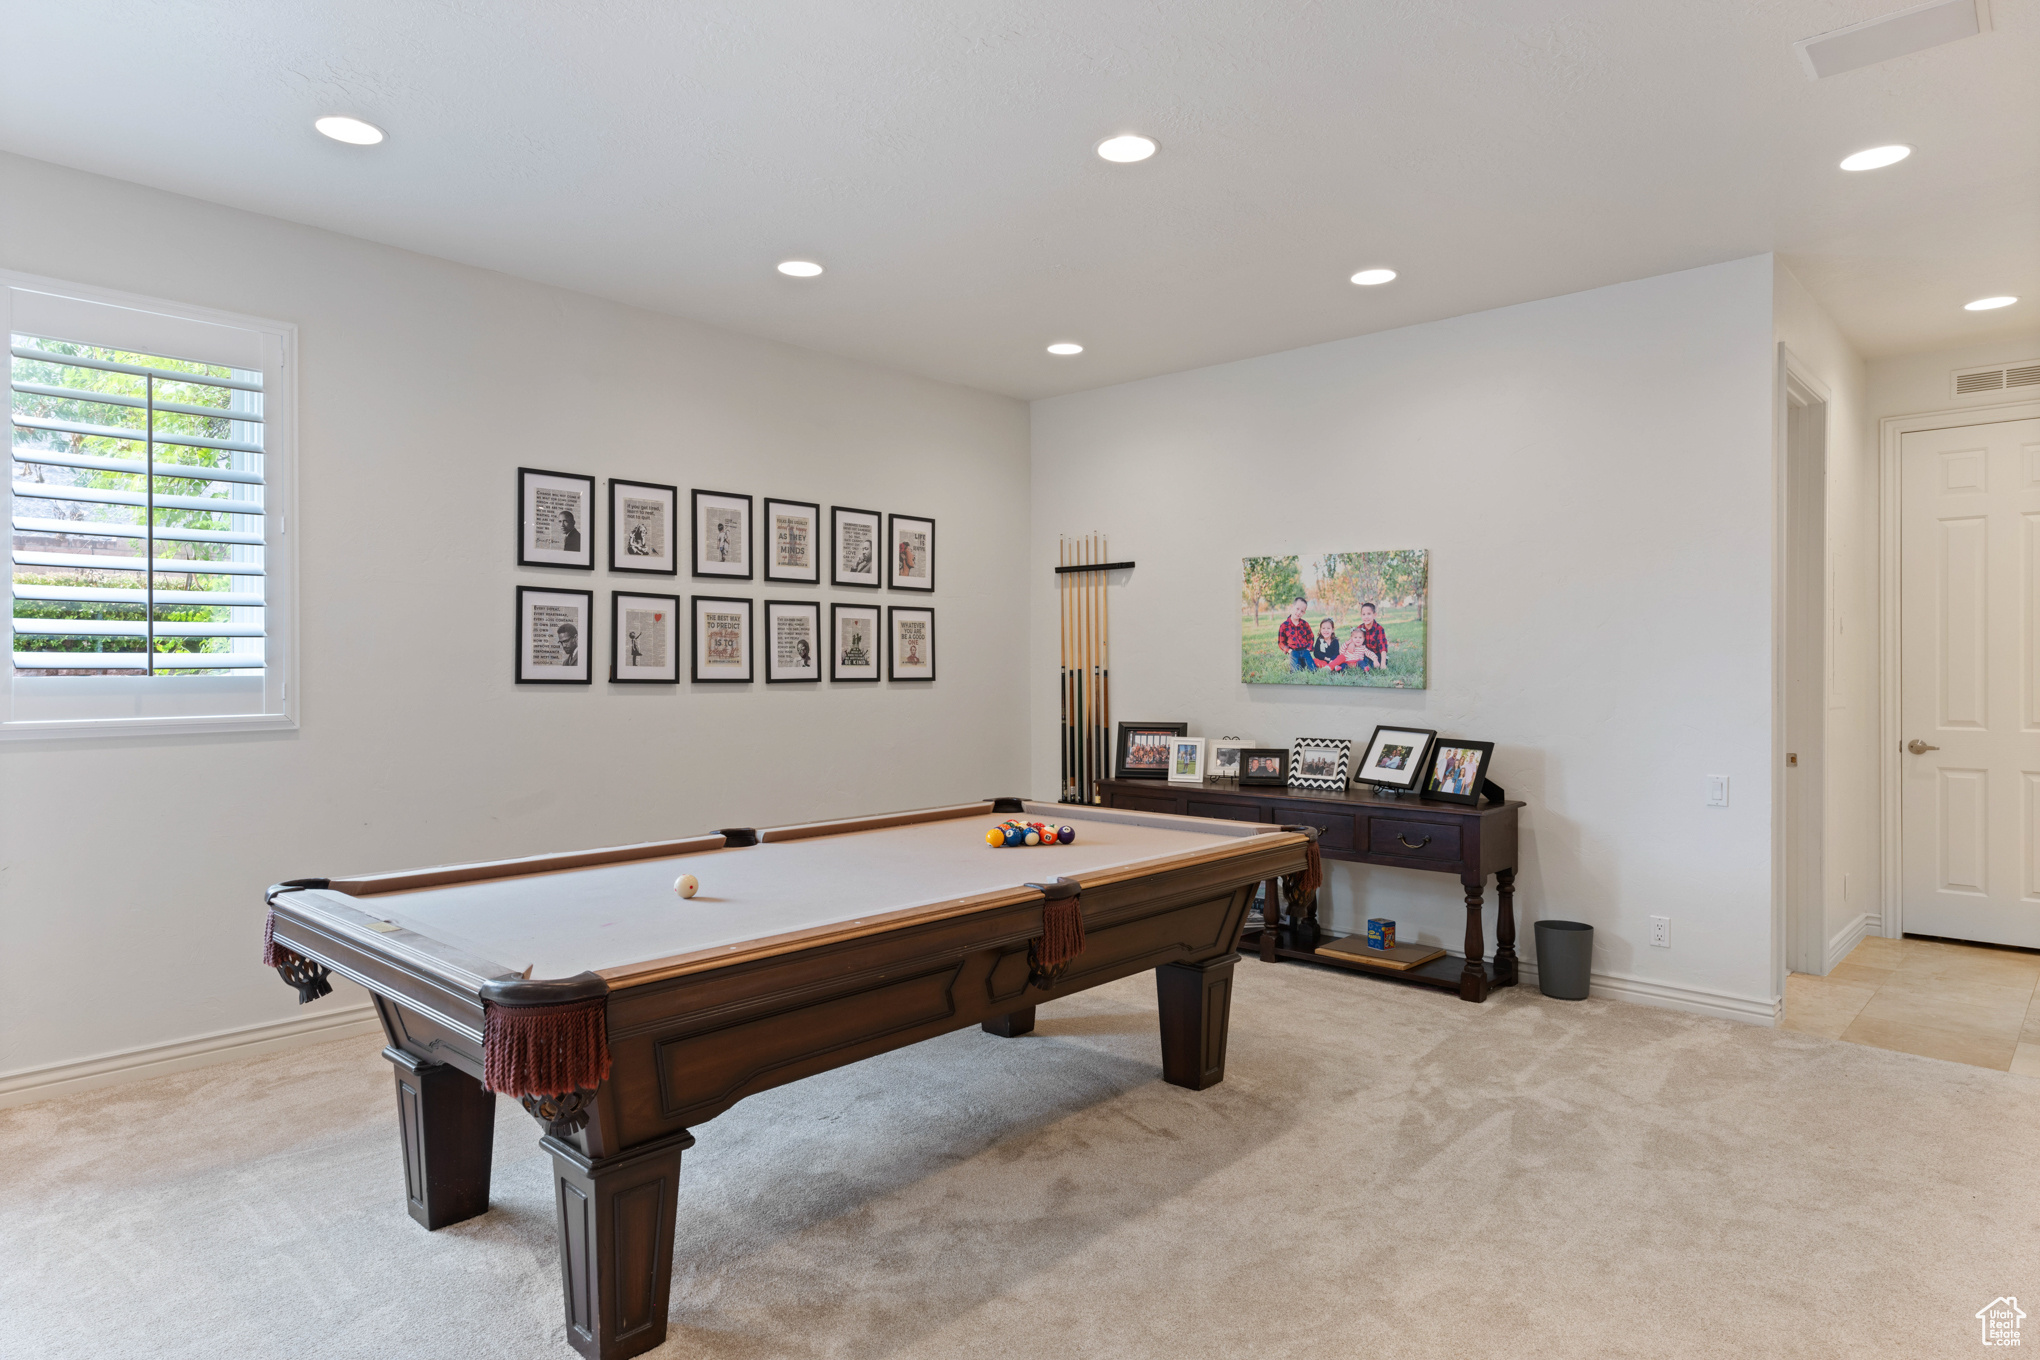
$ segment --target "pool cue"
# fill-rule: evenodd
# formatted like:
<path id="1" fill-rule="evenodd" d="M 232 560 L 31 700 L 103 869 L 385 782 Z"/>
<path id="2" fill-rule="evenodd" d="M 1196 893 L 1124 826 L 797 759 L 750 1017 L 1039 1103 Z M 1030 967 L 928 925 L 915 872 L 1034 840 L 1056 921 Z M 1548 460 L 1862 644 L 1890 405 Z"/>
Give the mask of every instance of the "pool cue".
<path id="1" fill-rule="evenodd" d="M 1081 775 L 1079 789 L 1079 802 L 1089 803 L 1095 770 L 1095 744 L 1092 738 L 1093 713 L 1089 674 L 1090 634 L 1088 582 L 1090 572 L 1079 572 L 1080 584 L 1079 602 L 1080 638 L 1080 686 L 1083 697 L 1083 723 L 1081 731 Z M 1089 559 L 1087 542 L 1080 538 L 1077 545 L 1077 563 L 1087 566 Z"/>
<path id="2" fill-rule="evenodd" d="M 1103 730 L 1099 720 L 1100 691 L 1099 670 L 1102 641 L 1099 625 L 1099 602 L 1101 598 L 1103 573 L 1095 569 L 1103 561 L 1097 535 L 1094 531 L 1089 537 L 1089 560 L 1095 570 L 1086 574 L 1090 581 L 1089 604 L 1092 636 L 1089 677 L 1092 690 L 1092 746 L 1094 753 L 1094 769 L 1106 771 L 1097 778 L 1110 774 L 1103 764 Z M 1102 796 L 1094 780 L 1089 801 L 1096 803 Z"/>
<path id="3" fill-rule="evenodd" d="M 1067 647 L 1066 608 L 1063 603 L 1063 588 L 1066 574 L 1058 572 L 1057 577 L 1059 604 L 1059 636 L 1060 656 L 1058 684 L 1059 690 L 1061 765 L 1059 781 L 1059 801 L 1069 802 L 1069 781 L 1068 734 L 1069 712 L 1067 693 Z M 1059 537 L 1058 566 L 1066 565 L 1066 553 Z"/>
<path id="4" fill-rule="evenodd" d="M 1076 730 L 1077 715 L 1074 692 L 1073 649 L 1071 580 L 1068 574 L 1059 575 L 1063 658 L 1063 669 L 1061 679 L 1064 715 L 1063 752 L 1064 801 L 1076 801 Z M 1060 554 L 1065 566 L 1069 559 L 1069 540 L 1063 535 L 1060 542 Z"/>
<path id="5" fill-rule="evenodd" d="M 1101 601 L 1100 655 L 1101 659 L 1100 707 L 1101 740 L 1109 741 L 1110 726 L 1109 672 L 1109 584 L 1101 571 L 1100 597 Z M 1101 534 L 1099 549 L 1099 562 L 1109 561 L 1109 550 Z"/>

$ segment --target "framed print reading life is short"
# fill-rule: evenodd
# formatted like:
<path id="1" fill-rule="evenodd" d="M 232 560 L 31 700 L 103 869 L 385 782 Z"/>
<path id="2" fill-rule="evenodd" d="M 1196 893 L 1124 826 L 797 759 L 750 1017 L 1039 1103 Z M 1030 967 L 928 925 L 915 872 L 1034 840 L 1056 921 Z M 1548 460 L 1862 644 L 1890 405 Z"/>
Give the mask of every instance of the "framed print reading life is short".
<path id="1" fill-rule="evenodd" d="M 593 477 L 527 468 L 518 468 L 519 534 L 517 565 L 524 566 L 550 566 L 594 570 L 593 505 L 597 481 Z"/>
<path id="2" fill-rule="evenodd" d="M 880 606 L 833 603 L 831 607 L 831 680 L 842 682 L 876 682 L 881 679 L 879 655 L 881 623 Z"/>
<path id="3" fill-rule="evenodd" d="M 612 593 L 610 681 L 618 683 L 678 684 L 678 614 L 681 601 L 677 595 L 655 595 L 616 591 Z"/>
<path id="4" fill-rule="evenodd" d="M 677 487 L 611 478 L 609 484 L 608 531 L 610 571 L 672 575 L 678 572 L 675 548 L 675 528 L 677 520 Z"/>
<path id="5" fill-rule="evenodd" d="M 1358 769 L 1353 776 L 1355 782 L 1398 791 L 1416 788 L 1425 768 L 1425 757 L 1435 731 L 1423 729 L 1404 729 L 1387 725 L 1378 725 L 1366 748 Z"/>
<path id="6" fill-rule="evenodd" d="M 892 589 L 933 592 L 935 577 L 935 522 L 931 519 L 894 514 L 889 517 L 889 584 Z"/>
<path id="7" fill-rule="evenodd" d="M 522 684 L 591 684 L 588 652 L 592 631 L 592 591 L 519 586 L 517 592 L 516 682 Z"/>
<path id="8" fill-rule="evenodd" d="M 750 683 L 753 679 L 753 602 L 749 599 L 695 596 L 692 600 L 693 622 L 693 650 L 691 680 L 701 683 Z"/>
<path id="9" fill-rule="evenodd" d="M 766 683 L 820 682 L 823 642 L 820 631 L 820 605 L 813 601 L 768 600 L 764 601 L 766 642 Z"/>
<path id="10" fill-rule="evenodd" d="M 831 582 L 837 586 L 863 586 L 876 588 L 882 585 L 879 555 L 881 546 L 882 518 L 879 512 L 836 506 L 831 506 Z"/>
<path id="11" fill-rule="evenodd" d="M 935 659 L 935 625 L 934 610 L 930 608 L 894 606 L 889 609 L 890 624 L 888 642 L 890 679 L 894 681 L 931 681 L 936 678 Z"/>
<path id="12" fill-rule="evenodd" d="M 697 490 L 692 490 L 693 576 L 748 580 L 753 577 L 751 531 L 752 498 L 748 495 Z"/>
<path id="13" fill-rule="evenodd" d="M 819 582 L 820 530 L 820 507 L 814 504 L 767 498 L 763 503 L 763 528 L 765 539 L 764 576 L 766 580 L 815 584 Z"/>

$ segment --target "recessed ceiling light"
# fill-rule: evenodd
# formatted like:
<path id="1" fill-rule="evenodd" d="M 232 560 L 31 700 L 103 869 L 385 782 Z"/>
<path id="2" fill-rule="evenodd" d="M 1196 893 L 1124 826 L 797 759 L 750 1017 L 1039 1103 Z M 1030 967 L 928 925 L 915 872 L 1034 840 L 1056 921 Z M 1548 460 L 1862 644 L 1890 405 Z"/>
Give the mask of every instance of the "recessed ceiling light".
<path id="1" fill-rule="evenodd" d="M 316 119 L 314 125 L 316 130 L 327 137 L 347 144 L 365 146 L 381 143 L 385 138 L 384 132 L 374 125 L 353 117 L 341 115 L 329 115 Z"/>
<path id="2" fill-rule="evenodd" d="M 1356 285 L 1369 286 L 1381 285 L 1393 280 L 1398 276 L 1395 270 L 1384 268 L 1373 268 L 1358 272 L 1351 276 L 1351 282 Z"/>
<path id="3" fill-rule="evenodd" d="M 1063 356 L 1070 356 L 1082 353 L 1084 346 L 1071 342 L 1058 342 L 1047 345 L 1047 352 L 1054 355 Z"/>
<path id="4" fill-rule="evenodd" d="M 778 272 L 792 277 L 805 278 L 814 277 L 823 273 L 823 267 L 817 263 L 803 260 L 785 260 L 776 265 Z"/>
<path id="5" fill-rule="evenodd" d="M 1135 134 L 1125 134 L 1108 138 L 1097 145 L 1097 153 L 1101 158 L 1117 163 L 1131 163 L 1143 161 L 1153 156 L 1158 151 L 1158 145 L 1153 139 Z"/>
<path id="6" fill-rule="evenodd" d="M 1845 171 L 1865 171 L 1886 167 L 1906 159 L 1911 153 L 1911 147 L 1903 145 L 1887 145 L 1864 150 L 1845 157 L 1838 165 Z"/>
<path id="7" fill-rule="evenodd" d="M 1965 305 L 1965 310 L 1974 311 L 1987 311 L 2009 306 L 2016 303 L 2020 300 L 2014 296 L 1994 296 L 1975 300 Z"/>

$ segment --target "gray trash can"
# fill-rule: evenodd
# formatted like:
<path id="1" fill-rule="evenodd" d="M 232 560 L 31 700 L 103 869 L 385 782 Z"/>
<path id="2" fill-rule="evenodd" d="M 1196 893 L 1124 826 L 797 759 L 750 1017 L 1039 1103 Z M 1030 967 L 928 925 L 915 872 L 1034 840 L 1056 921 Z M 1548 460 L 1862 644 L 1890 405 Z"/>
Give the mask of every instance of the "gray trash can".
<path id="1" fill-rule="evenodd" d="M 1545 997 L 1568 1000 L 1586 999 L 1589 994 L 1593 937 L 1593 927 L 1582 923 L 1553 920 L 1541 920 L 1535 923 L 1537 959 L 1540 990 Z"/>

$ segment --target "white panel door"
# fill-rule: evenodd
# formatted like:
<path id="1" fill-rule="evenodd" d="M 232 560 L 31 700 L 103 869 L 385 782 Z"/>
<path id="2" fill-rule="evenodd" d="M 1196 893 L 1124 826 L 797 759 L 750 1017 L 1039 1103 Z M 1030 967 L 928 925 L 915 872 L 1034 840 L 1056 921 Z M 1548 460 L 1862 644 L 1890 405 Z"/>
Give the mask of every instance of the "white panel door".
<path id="1" fill-rule="evenodd" d="M 1903 928 L 1905 932 L 2040 948 L 2040 421 L 2028 419 L 1904 434 L 1901 445 L 1901 649 Z"/>

